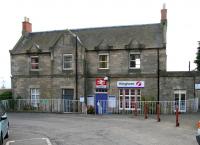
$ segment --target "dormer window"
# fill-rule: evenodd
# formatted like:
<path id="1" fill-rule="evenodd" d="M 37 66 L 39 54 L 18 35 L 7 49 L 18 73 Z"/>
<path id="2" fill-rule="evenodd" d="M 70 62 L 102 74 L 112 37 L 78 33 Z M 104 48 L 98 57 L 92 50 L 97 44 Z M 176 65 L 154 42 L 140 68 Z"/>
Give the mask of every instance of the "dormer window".
<path id="1" fill-rule="evenodd" d="M 30 66 L 31 64 L 31 70 L 38 70 L 39 68 L 39 57 L 37 56 L 31 56 L 30 60 L 31 59 L 30 63 L 31 62 Z"/>

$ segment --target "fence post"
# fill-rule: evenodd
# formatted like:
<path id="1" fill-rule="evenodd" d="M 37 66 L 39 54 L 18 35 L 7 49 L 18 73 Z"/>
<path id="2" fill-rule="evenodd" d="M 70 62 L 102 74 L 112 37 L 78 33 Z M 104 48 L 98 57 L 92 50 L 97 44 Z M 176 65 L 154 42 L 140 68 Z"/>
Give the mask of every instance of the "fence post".
<path id="1" fill-rule="evenodd" d="M 180 123 L 179 125 L 179 109 L 177 105 L 176 108 L 176 127 L 179 127 Z"/>
<path id="2" fill-rule="evenodd" d="M 161 121 L 160 118 L 160 105 L 158 101 L 157 105 L 156 109 L 157 107 L 157 121 L 160 122 Z"/>
<path id="3" fill-rule="evenodd" d="M 20 102 L 21 104 L 20 99 L 18 99 L 18 111 L 22 110 L 20 108 Z"/>
<path id="4" fill-rule="evenodd" d="M 137 102 L 134 102 L 134 106 L 135 108 L 134 113 L 136 117 L 137 115 Z"/>

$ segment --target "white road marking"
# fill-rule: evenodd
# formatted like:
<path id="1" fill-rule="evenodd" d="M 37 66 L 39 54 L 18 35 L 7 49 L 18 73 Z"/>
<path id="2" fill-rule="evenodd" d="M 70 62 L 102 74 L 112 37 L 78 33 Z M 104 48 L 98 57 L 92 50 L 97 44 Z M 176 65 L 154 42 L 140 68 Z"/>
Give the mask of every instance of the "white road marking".
<path id="1" fill-rule="evenodd" d="M 47 144 L 48 145 L 52 145 L 49 139 L 47 138 L 42 138 L 42 139 L 46 140 Z"/>
<path id="2" fill-rule="evenodd" d="M 49 139 L 47 138 L 32 138 L 30 139 L 16 140 L 10 141 L 8 141 L 7 140 L 6 145 L 10 145 L 10 143 L 18 142 L 23 141 L 28 141 L 31 140 L 29 141 L 33 140 L 37 140 L 35 139 L 41 140 L 45 140 L 47 144 L 48 145 L 52 145 Z"/>

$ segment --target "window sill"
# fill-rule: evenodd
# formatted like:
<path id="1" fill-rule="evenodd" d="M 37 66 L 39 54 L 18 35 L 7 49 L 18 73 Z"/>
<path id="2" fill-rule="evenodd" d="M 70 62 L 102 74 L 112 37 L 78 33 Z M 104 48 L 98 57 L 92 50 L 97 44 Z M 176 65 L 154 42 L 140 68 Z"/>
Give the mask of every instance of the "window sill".
<path id="1" fill-rule="evenodd" d="M 98 68 L 98 70 L 109 70 L 109 68 Z"/>
<path id="2" fill-rule="evenodd" d="M 63 69 L 63 71 L 72 71 L 74 69 L 71 68 L 69 69 Z"/>
<path id="3" fill-rule="evenodd" d="M 41 71 L 41 69 L 30 69 L 30 71 L 36 72 Z"/>
<path id="4" fill-rule="evenodd" d="M 140 70 L 142 68 L 128 68 L 131 70 Z"/>

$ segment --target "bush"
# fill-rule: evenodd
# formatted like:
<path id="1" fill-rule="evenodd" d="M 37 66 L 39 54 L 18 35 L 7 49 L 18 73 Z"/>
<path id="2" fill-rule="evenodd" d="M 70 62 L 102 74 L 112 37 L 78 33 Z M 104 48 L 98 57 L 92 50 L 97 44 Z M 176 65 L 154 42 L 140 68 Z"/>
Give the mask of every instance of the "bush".
<path id="1" fill-rule="evenodd" d="M 94 107 L 90 105 L 90 106 L 87 107 L 87 114 L 95 114 L 95 112 Z"/>
<path id="2" fill-rule="evenodd" d="M 0 100 L 5 100 L 12 99 L 12 92 L 8 91 L 5 91 L 7 92 L 2 92 L 4 93 L 0 94 Z"/>

